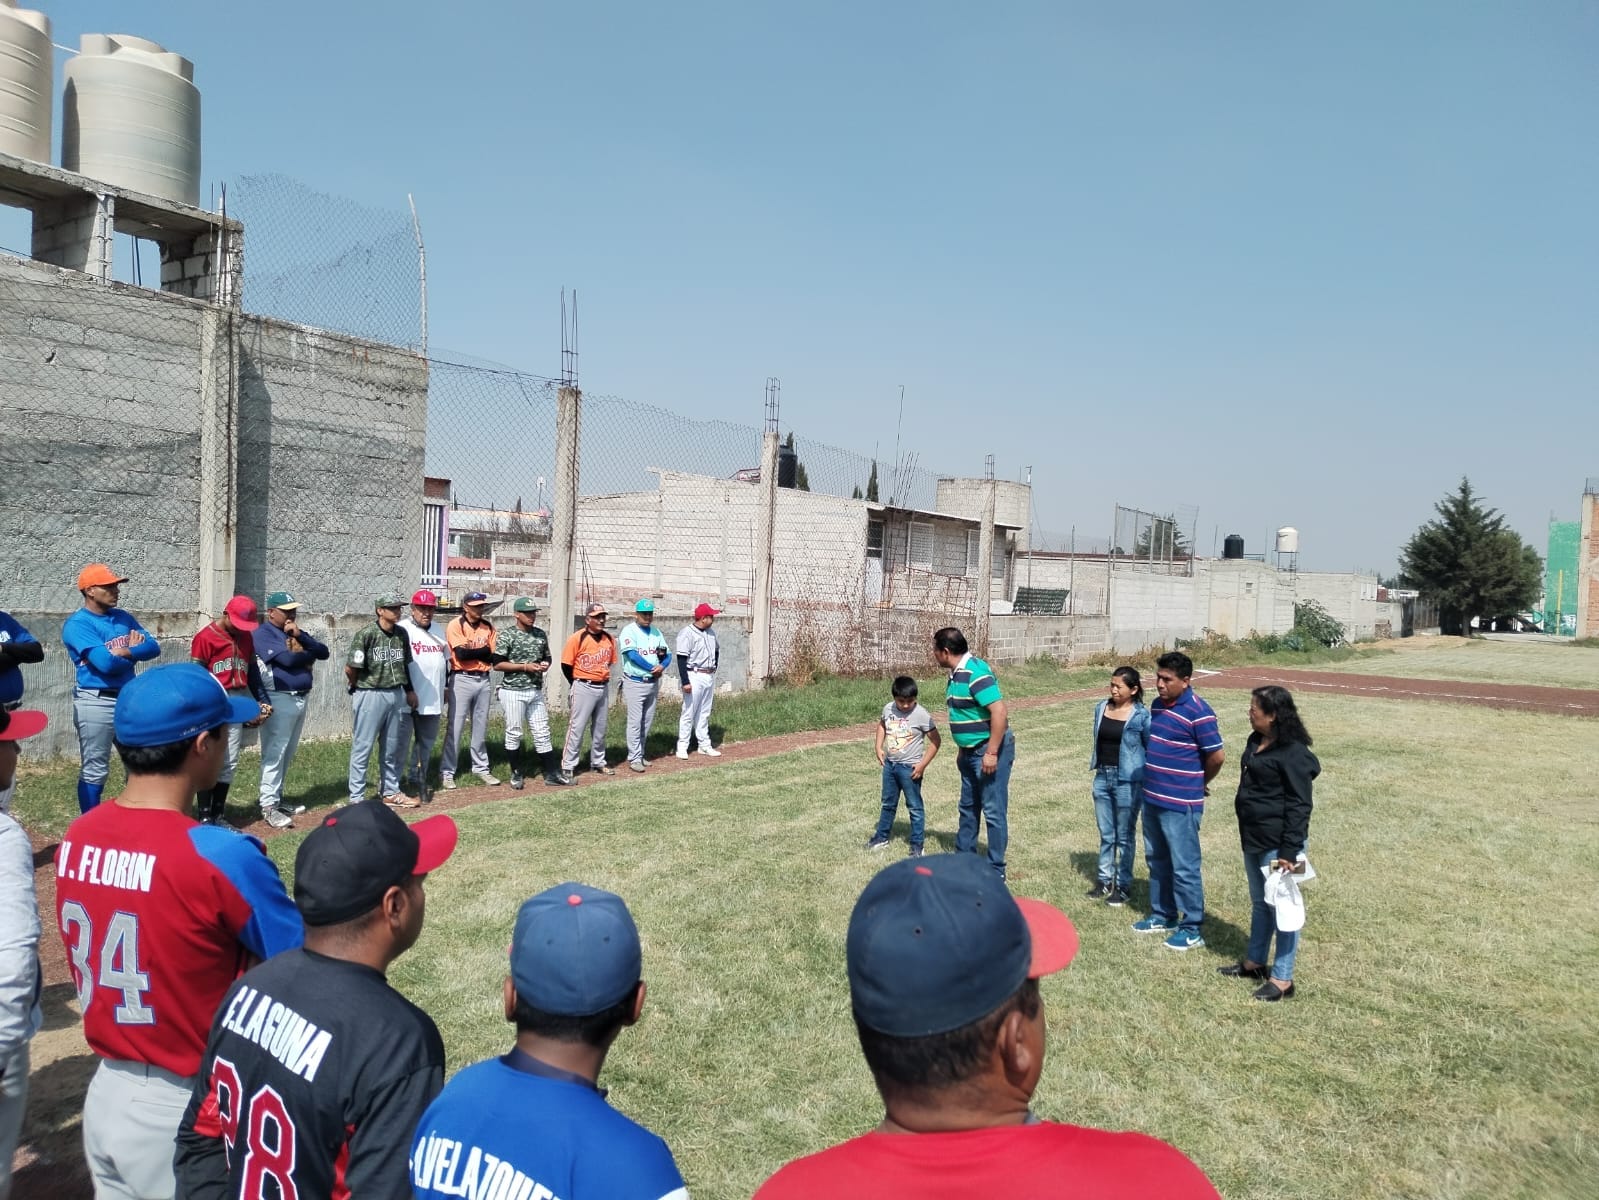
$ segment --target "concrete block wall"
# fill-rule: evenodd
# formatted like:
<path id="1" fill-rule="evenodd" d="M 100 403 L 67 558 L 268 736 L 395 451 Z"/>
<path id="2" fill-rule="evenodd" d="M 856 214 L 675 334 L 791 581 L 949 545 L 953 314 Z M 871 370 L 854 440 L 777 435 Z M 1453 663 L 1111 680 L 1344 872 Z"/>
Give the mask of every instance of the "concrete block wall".
<path id="1" fill-rule="evenodd" d="M 417 586 L 421 568 L 423 469 L 428 369 L 426 361 L 412 351 L 247 315 L 239 319 L 237 591 L 258 596 L 283 587 L 325 612 L 366 614 L 378 592 L 396 588 L 407 594 Z"/>
<path id="2" fill-rule="evenodd" d="M 1195 562 L 1195 576 L 1206 595 L 1206 607 L 1202 626 L 1192 636 L 1200 635 L 1206 627 L 1235 640 L 1258 633 L 1281 633 L 1292 627 L 1292 577 L 1267 564 L 1243 559 L 1202 559 Z"/>
<path id="3" fill-rule="evenodd" d="M 1578 548 L 1577 628 L 1575 636 L 1582 638 L 1599 636 L 1599 498 L 1591 490 L 1583 495 Z"/>
<path id="4" fill-rule="evenodd" d="M 89 561 L 105 561 L 132 578 L 124 596 L 130 605 L 148 611 L 195 611 L 198 593 L 201 324 L 205 306 L 30 261 L 0 255 L 0 410 L 5 412 L 6 437 L 0 439 L 0 542 L 12 549 L 0 587 L 0 605 L 12 611 L 66 614 L 81 604 L 73 583 L 78 570 Z"/>
<path id="5" fill-rule="evenodd" d="M 1177 638 L 1194 638 L 1209 620 L 1208 591 L 1202 591 L 1197 578 L 1128 570 L 1115 570 L 1110 573 L 1110 648 L 1126 653 L 1157 645 L 1170 646 Z"/>
<path id="6" fill-rule="evenodd" d="M 1111 648 L 1109 618 L 1097 616 L 1058 616 L 1054 617 L 997 615 L 990 619 L 989 660 L 997 664 L 1021 663 L 1035 657 L 1046 656 L 1067 664 Z"/>
<path id="7" fill-rule="evenodd" d="M 1370 639 L 1376 636 L 1378 616 L 1378 579 L 1375 575 L 1356 572 L 1300 572 L 1293 576 L 1294 596 L 1297 602 L 1315 601 L 1344 626 L 1346 638 L 1351 641 Z"/>

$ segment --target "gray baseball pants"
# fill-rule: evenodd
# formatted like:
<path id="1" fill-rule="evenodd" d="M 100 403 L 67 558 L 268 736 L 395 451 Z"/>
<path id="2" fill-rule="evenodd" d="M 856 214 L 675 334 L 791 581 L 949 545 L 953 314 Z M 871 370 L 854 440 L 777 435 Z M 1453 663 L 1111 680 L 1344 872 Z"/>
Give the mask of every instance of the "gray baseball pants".
<path id="1" fill-rule="evenodd" d="M 641 763 L 645 762 L 645 744 L 654 720 L 659 694 L 659 678 L 643 681 L 626 678 L 621 682 L 626 714 L 626 739 L 628 759 L 632 762 Z"/>
<path id="2" fill-rule="evenodd" d="M 93 1179 L 96 1200 L 169 1200 L 177 1191 L 173 1165 L 175 1139 L 195 1081 L 154 1066 L 130 1061 L 102 1060 L 86 1092 L 82 1120 L 84 1152 Z"/>
<path id="3" fill-rule="evenodd" d="M 374 746 L 378 746 L 380 762 L 379 797 L 399 791 L 399 772 L 403 737 L 409 713 L 402 687 L 386 689 L 357 689 L 352 696 L 353 726 L 348 783 L 350 803 L 358 803 L 366 799 L 367 771 Z"/>
<path id="4" fill-rule="evenodd" d="M 402 719 L 401 749 L 399 756 L 402 766 L 402 777 L 414 780 L 420 785 L 426 782 L 431 768 L 431 758 L 444 718 L 443 714 L 419 714 L 408 711 Z"/>
<path id="5" fill-rule="evenodd" d="M 0 1200 L 7 1200 L 11 1193 L 13 1156 L 19 1139 L 27 1100 L 30 1067 L 29 1044 L 25 1039 L 0 1065 Z"/>
<path id="6" fill-rule="evenodd" d="M 305 720 L 308 697 L 306 692 L 274 691 L 268 694 L 273 711 L 260 728 L 261 761 L 260 780 L 260 805 L 263 811 L 281 804 L 286 773 L 296 752 Z"/>
<path id="7" fill-rule="evenodd" d="M 563 750 L 562 771 L 571 774 L 579 762 L 581 745 L 585 729 L 592 724 L 592 732 L 590 752 L 591 764 L 598 770 L 606 765 L 605 739 L 608 716 L 608 684 L 578 680 L 573 682 L 570 692 L 569 725 Z"/>
<path id="8" fill-rule="evenodd" d="M 471 770 L 480 774 L 489 772 L 489 762 L 486 741 L 491 699 L 494 691 L 490 675 L 457 672 L 453 678 L 453 698 L 449 712 L 449 723 L 443 747 L 441 773 L 447 777 L 457 774 L 460 737 L 463 725 L 469 720 L 471 724 Z"/>

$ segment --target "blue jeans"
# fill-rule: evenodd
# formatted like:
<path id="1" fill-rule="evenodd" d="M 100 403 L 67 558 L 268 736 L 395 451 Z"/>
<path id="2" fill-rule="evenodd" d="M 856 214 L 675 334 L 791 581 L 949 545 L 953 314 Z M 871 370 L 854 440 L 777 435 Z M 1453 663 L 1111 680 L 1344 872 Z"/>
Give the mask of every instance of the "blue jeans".
<path id="1" fill-rule="evenodd" d="M 1102 767 L 1095 771 L 1092 790 L 1096 820 L 1100 836 L 1097 879 L 1102 883 L 1113 883 L 1123 891 L 1128 891 L 1132 882 L 1135 853 L 1133 844 L 1139 811 L 1142 806 L 1142 783 L 1119 781 L 1117 767 Z"/>
<path id="2" fill-rule="evenodd" d="M 1204 917 L 1204 897 L 1199 836 L 1202 812 L 1197 808 L 1179 811 L 1151 804 L 1145 806 L 1143 825 L 1148 869 L 1151 915 L 1176 928 L 1198 933 Z"/>
<path id="3" fill-rule="evenodd" d="M 916 764 L 895 762 L 890 760 L 884 763 L 882 771 L 881 814 L 872 840 L 889 837 L 897 810 L 900 793 L 903 791 L 910 822 L 909 845 L 920 848 L 924 839 L 925 813 L 921 790 L 921 782 L 911 776 Z"/>
<path id="4" fill-rule="evenodd" d="M 998 753 L 996 769 L 992 775 L 982 773 L 982 759 L 989 744 L 960 749 L 957 754 L 957 766 L 962 780 L 956 848 L 956 852 L 975 852 L 980 812 L 987 827 L 988 860 L 1002 878 L 1005 873 L 1005 857 L 1008 841 L 1007 815 L 1008 807 L 1008 783 L 1015 755 L 1014 734 L 1007 730 Z"/>
<path id="5" fill-rule="evenodd" d="M 1273 934 L 1276 938 L 1276 958 L 1271 963 L 1271 978 L 1285 982 L 1291 982 L 1300 931 L 1286 932 L 1276 929 L 1275 909 L 1264 902 L 1265 879 L 1259 868 L 1272 864 L 1278 857 L 1278 850 L 1274 849 L 1257 854 L 1247 853 L 1243 855 L 1252 907 L 1247 957 L 1251 963 L 1267 965 Z"/>

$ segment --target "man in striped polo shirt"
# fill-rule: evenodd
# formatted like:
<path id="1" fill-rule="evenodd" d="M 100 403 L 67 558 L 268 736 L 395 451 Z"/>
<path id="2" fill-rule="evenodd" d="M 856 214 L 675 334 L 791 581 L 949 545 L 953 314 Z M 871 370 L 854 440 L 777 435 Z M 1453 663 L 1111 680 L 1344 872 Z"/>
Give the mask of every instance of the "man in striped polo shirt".
<path id="1" fill-rule="evenodd" d="M 957 766 L 962 779 L 956 852 L 975 852 L 980 813 L 987 826 L 988 860 L 1003 880 L 1006 874 L 1008 783 L 1015 755 L 1014 737 L 1008 727 L 1007 707 L 990 665 L 970 654 L 967 641 L 960 629 L 948 626 L 934 634 L 934 657 L 950 674 L 945 695 L 950 733 L 957 746 Z"/>
<path id="2" fill-rule="evenodd" d="M 1199 833 L 1204 801 L 1210 781 L 1219 773 L 1224 761 L 1223 743 L 1213 708 L 1191 690 L 1192 660 L 1185 654 L 1174 651 L 1157 658 L 1156 701 L 1151 707 L 1151 720 L 1144 779 L 1144 836 L 1149 875 L 1150 915 L 1131 926 L 1136 933 L 1166 933 L 1165 947 L 1181 952 L 1205 945 L 1199 929 L 1205 914 Z"/>

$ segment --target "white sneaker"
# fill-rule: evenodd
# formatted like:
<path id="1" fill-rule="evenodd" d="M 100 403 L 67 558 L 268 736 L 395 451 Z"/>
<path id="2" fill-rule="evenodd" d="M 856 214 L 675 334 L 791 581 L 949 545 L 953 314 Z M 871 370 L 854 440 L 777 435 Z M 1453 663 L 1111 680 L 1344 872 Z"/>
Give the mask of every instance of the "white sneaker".
<path id="1" fill-rule="evenodd" d="M 442 787 L 446 790 L 457 790 L 454 774 L 447 773 L 442 775 Z"/>
<path id="2" fill-rule="evenodd" d="M 270 827 L 276 829 L 286 829 L 293 828 L 294 823 L 290 815 L 277 806 L 273 806 L 262 811 L 262 819 Z"/>
<path id="3" fill-rule="evenodd" d="M 682 760 L 687 760 L 690 756 L 687 749 L 678 749 L 675 754 L 675 757 Z"/>
<path id="4" fill-rule="evenodd" d="M 477 778 L 485 785 L 490 786 L 499 785 L 502 781 L 486 771 L 483 772 L 474 772 Z"/>
<path id="5" fill-rule="evenodd" d="M 722 756 L 722 752 L 712 747 L 700 747 L 697 752 L 701 755 L 711 757 L 718 757 Z"/>

